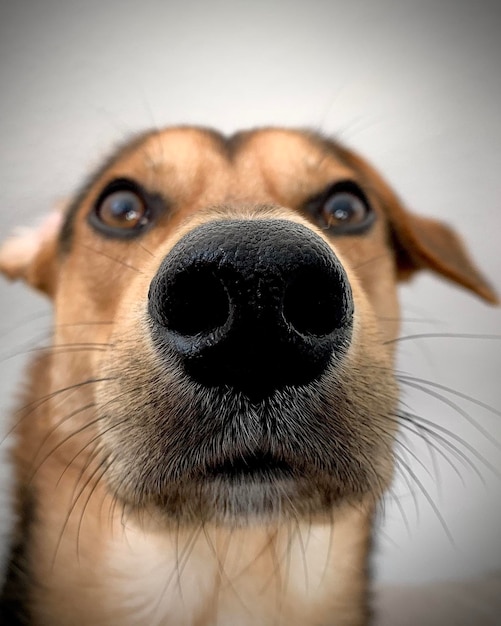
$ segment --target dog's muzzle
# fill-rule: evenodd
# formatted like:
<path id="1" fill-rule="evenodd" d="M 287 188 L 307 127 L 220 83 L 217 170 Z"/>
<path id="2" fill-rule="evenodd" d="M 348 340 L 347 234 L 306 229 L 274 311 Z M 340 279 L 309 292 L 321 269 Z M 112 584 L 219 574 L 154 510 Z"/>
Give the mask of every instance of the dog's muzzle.
<path id="1" fill-rule="evenodd" d="M 150 285 L 149 304 L 153 341 L 160 353 L 178 360 L 190 378 L 205 386 L 229 387 L 242 392 L 252 400 L 260 400 L 285 387 L 305 385 L 319 378 L 333 360 L 345 354 L 350 342 L 353 319 L 353 299 L 345 271 L 332 250 L 324 240 L 305 226 L 282 219 L 212 221 L 196 228 L 180 239 L 164 259 Z"/>

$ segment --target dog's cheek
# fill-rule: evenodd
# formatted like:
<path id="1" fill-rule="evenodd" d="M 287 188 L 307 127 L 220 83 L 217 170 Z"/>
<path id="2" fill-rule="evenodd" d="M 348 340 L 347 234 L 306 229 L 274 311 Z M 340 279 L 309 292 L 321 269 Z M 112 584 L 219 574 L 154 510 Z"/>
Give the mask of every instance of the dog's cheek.
<path id="1" fill-rule="evenodd" d="M 353 456 L 361 466 L 367 468 L 372 481 L 371 491 L 377 496 L 382 495 L 382 491 L 389 486 L 393 473 L 394 454 L 393 449 L 397 427 L 397 423 L 394 417 L 398 402 L 398 386 L 392 374 L 391 364 L 389 358 L 381 358 L 381 354 L 377 349 L 376 344 L 362 346 L 363 358 L 357 358 L 353 367 L 347 367 L 340 391 L 348 407 L 346 414 L 351 410 L 355 415 L 351 423 L 346 423 L 345 428 L 351 444 Z"/>
<path id="2" fill-rule="evenodd" d="M 128 502 L 137 502 L 143 479 L 143 472 L 152 471 L 166 462 L 167 441 L 159 441 L 164 414 L 168 411 L 169 388 L 168 375 L 155 366 L 157 358 L 148 340 L 149 335 L 146 321 L 142 316 L 144 304 L 140 302 L 134 305 L 119 307 L 118 314 L 119 319 L 110 338 L 112 349 L 101 359 L 96 376 L 102 380 L 96 387 L 96 402 L 99 421 L 100 441 L 104 456 L 108 459 L 110 468 L 106 477 L 115 492 Z M 151 419 L 152 409 L 157 394 L 166 400 L 165 410 Z"/>
<path id="3" fill-rule="evenodd" d="M 393 470 L 393 445 L 398 423 L 394 416 L 398 403 L 399 391 L 394 372 L 394 343 L 388 344 L 387 336 L 388 330 L 381 322 L 380 310 L 374 310 L 364 290 L 360 289 L 360 281 L 352 284 L 354 294 L 355 308 L 352 342 L 344 363 L 343 394 L 352 406 L 358 407 L 358 413 L 361 417 L 361 423 L 356 422 L 357 428 L 352 438 L 368 442 L 363 453 L 368 454 L 376 471 L 384 482 L 390 481 Z"/>

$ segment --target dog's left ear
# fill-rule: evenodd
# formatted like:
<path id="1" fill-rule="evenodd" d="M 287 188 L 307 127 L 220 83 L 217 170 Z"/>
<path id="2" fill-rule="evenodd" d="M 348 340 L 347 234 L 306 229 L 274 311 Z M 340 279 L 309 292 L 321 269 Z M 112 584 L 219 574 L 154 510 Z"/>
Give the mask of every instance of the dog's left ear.
<path id="1" fill-rule="evenodd" d="M 366 181 L 369 188 L 376 189 L 380 200 L 385 208 L 389 219 L 392 242 L 397 258 L 398 279 L 405 280 L 420 269 L 429 269 L 470 290 L 488 302 L 494 304 L 499 303 L 496 292 L 475 265 L 461 239 L 451 227 L 439 221 L 418 216 L 404 209 L 395 193 L 375 168 L 358 155 L 336 143 L 333 150 Z"/>
<path id="2" fill-rule="evenodd" d="M 451 227 L 437 220 L 421 217 L 404 210 L 400 207 L 392 211 L 391 220 L 392 233 L 397 254 L 397 265 L 400 278 L 404 280 L 420 269 L 429 269 L 468 289 L 490 303 L 499 304 L 497 294 L 475 265 L 461 239 Z"/>
<path id="3" fill-rule="evenodd" d="M 49 295 L 54 293 L 55 288 L 57 253 L 57 241 L 62 222 L 63 214 L 61 210 L 57 210 L 47 216 L 37 228 L 23 228 L 18 230 L 0 246 L 0 272 L 12 280 L 24 280 L 33 287 Z"/>

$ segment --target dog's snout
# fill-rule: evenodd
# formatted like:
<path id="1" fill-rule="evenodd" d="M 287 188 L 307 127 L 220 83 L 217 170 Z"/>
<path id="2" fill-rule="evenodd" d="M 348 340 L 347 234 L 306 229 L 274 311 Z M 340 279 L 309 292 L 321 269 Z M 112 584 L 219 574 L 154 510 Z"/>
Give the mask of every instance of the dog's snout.
<path id="1" fill-rule="evenodd" d="M 149 305 L 154 341 L 160 349 L 177 355 L 188 374 L 199 383 L 210 386 L 231 386 L 251 396 L 261 398 L 284 386 L 307 384 L 321 375 L 333 357 L 345 351 L 351 335 L 353 304 L 349 283 L 341 264 L 329 246 L 315 233 L 303 225 L 279 219 L 261 220 L 219 220 L 199 226 L 182 238 L 164 259 L 150 286 Z"/>

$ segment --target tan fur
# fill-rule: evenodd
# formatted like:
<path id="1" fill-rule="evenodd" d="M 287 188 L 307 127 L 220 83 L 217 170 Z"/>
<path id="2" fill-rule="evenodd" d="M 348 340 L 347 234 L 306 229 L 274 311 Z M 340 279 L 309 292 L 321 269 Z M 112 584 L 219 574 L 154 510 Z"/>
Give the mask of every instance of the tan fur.
<path id="1" fill-rule="evenodd" d="M 391 481 L 397 391 L 393 376 L 393 342 L 398 333 L 397 281 L 426 266 L 495 302 L 496 297 L 468 257 L 456 235 L 437 222 L 410 215 L 379 175 L 359 157 L 317 135 L 274 128 L 242 133 L 226 147 L 221 136 L 197 128 L 175 128 L 153 133 L 119 154 L 82 195 L 75 210 L 69 251 L 61 248 L 58 225 L 34 238 L 14 240 L 0 255 L 0 268 L 12 278 L 22 277 L 53 296 L 55 313 L 53 346 L 33 365 L 25 406 L 18 414 L 18 444 L 15 452 L 22 517 L 28 493 L 34 508 L 27 535 L 20 538 L 26 575 L 21 602 L 28 609 L 31 624 L 38 626 L 191 626 L 312 625 L 361 626 L 367 624 L 367 563 L 375 505 Z M 371 489 L 358 498 L 343 497 L 328 514 L 312 506 L 308 513 L 235 524 L 174 522 L 150 503 L 141 503 L 127 480 L 139 462 L 132 451 L 146 431 L 151 438 L 151 454 L 155 452 L 154 416 L 148 406 L 148 394 L 165 374 L 150 340 L 145 321 L 145 305 L 149 284 L 161 261 L 177 241 L 200 224 L 230 217 L 238 219 L 277 218 L 303 223 L 330 244 L 347 272 L 356 306 L 352 346 L 335 378 L 341 437 L 345 437 L 352 460 L 367 470 Z M 124 177 L 138 181 L 150 191 L 167 196 L 172 210 L 138 240 L 114 240 L 99 236 L 88 226 L 86 217 L 107 181 Z M 378 216 L 372 230 L 363 236 L 331 238 L 298 209 L 304 200 L 337 180 L 359 181 Z M 351 412 L 353 402 L 372 414 L 370 426 Z M 104 472 L 103 458 L 112 451 L 113 465 Z M 118 425 L 126 409 L 134 418 L 124 426 Z M 101 413 L 112 411 L 113 416 L 100 421 Z"/>

